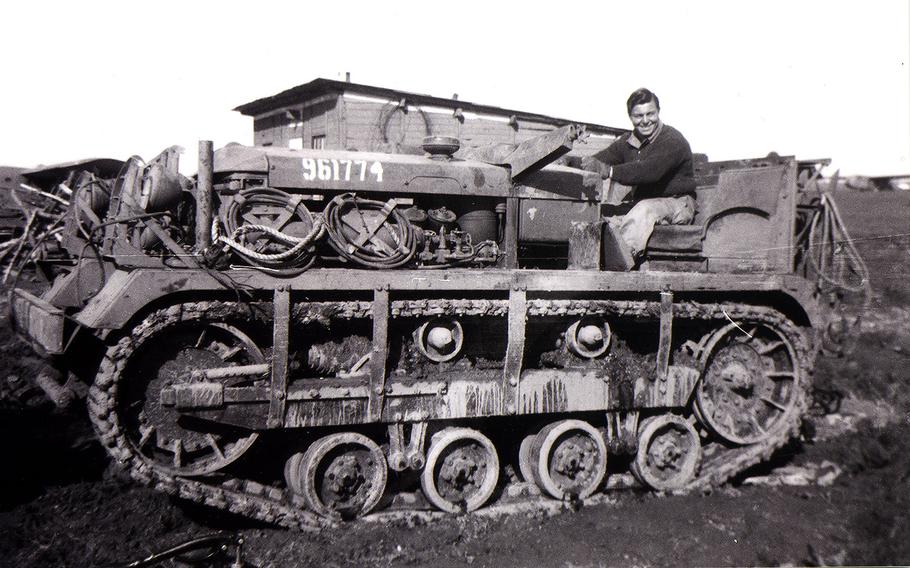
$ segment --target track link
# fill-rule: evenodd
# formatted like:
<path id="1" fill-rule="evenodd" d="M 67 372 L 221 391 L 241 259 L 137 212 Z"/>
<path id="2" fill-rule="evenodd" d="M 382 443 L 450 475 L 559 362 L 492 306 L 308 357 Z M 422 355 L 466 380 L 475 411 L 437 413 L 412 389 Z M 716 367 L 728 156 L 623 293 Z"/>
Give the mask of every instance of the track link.
<path id="1" fill-rule="evenodd" d="M 303 531 L 318 531 L 338 524 L 303 509 L 300 500 L 284 489 L 262 485 L 254 481 L 234 478 L 226 479 L 220 474 L 192 478 L 174 475 L 161 471 L 139 454 L 127 437 L 116 411 L 119 380 L 130 356 L 144 340 L 163 328 L 178 322 L 262 317 L 246 305 L 227 302 L 198 302 L 174 306 L 154 312 L 108 348 L 88 397 L 89 413 L 101 443 L 122 469 L 140 483 L 169 495 L 267 523 Z M 810 340 L 803 331 L 779 312 L 770 308 L 737 304 L 709 304 L 682 302 L 673 304 L 676 320 L 700 320 L 706 322 L 748 321 L 772 325 L 782 333 L 794 347 L 801 380 L 797 382 L 796 402 L 773 434 L 761 442 L 743 447 L 731 447 L 715 441 L 707 444 L 699 473 L 685 490 L 708 490 L 721 485 L 739 473 L 767 459 L 794 436 L 807 409 L 806 397 L 813 356 Z M 578 316 L 600 314 L 643 319 L 656 319 L 660 303 L 647 301 L 571 300 L 530 300 L 528 308 L 531 316 Z M 432 300 L 428 301 L 397 301 L 392 304 L 393 314 L 399 317 L 417 317 L 445 314 L 504 315 L 506 307 L 502 301 L 480 300 Z M 323 302 L 318 304 L 294 306 L 294 320 L 299 321 L 338 318 L 369 317 L 370 305 L 364 302 Z M 425 511 L 414 511 L 415 515 L 426 515 Z"/>

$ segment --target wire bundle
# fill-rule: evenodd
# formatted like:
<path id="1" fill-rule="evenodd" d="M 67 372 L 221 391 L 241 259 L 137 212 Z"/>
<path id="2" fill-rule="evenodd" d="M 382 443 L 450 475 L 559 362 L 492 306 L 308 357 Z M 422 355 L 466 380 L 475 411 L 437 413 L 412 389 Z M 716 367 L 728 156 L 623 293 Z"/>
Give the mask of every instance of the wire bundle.
<path id="1" fill-rule="evenodd" d="M 411 261 L 418 248 L 418 234 L 406 216 L 395 207 L 393 202 L 386 203 L 379 201 L 361 199 L 349 193 L 336 196 L 325 206 L 324 213 L 326 230 L 331 247 L 344 258 L 354 263 L 371 268 L 386 269 L 401 267 Z M 386 243 L 384 237 L 391 239 L 391 245 Z"/>
<path id="2" fill-rule="evenodd" d="M 305 268 L 311 265 L 314 259 L 312 245 L 325 234 L 325 225 L 321 217 L 312 215 L 302 203 L 301 198 L 273 188 L 252 188 L 241 191 L 238 195 L 228 206 L 223 220 L 227 234 L 221 235 L 217 219 L 212 223 L 213 242 L 226 245 L 253 265 L 268 268 Z M 243 212 L 258 206 L 265 206 L 284 209 L 310 229 L 306 235 L 302 237 L 292 235 L 265 224 L 243 224 Z M 269 242 L 268 247 L 282 249 L 277 252 L 263 252 L 264 246 L 259 246 L 259 251 L 248 245 L 246 235 L 255 234 L 255 240 L 266 238 Z"/>

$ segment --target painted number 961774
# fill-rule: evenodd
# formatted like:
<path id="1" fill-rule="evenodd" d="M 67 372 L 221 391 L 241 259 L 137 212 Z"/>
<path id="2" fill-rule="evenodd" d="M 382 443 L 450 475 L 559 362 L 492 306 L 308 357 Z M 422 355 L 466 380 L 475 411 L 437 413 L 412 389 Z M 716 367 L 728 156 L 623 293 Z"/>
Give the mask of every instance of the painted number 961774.
<path id="1" fill-rule="evenodd" d="M 370 164 L 366 160 L 324 159 L 302 158 L 303 176 L 306 181 L 312 181 L 317 179 L 323 181 L 367 181 L 367 175 L 373 176 L 378 184 L 383 182 L 383 168 L 381 162 L 375 161 Z"/>

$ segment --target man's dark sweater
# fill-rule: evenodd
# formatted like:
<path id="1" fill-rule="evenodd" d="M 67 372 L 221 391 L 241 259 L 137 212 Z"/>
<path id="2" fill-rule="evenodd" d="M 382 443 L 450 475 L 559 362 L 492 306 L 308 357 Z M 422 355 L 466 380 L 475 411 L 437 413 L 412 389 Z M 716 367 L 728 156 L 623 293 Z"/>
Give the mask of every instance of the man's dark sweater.
<path id="1" fill-rule="evenodd" d="M 612 179 L 624 185 L 637 186 L 634 195 L 635 200 L 650 198 L 686 195 L 694 195 L 695 185 L 692 154 L 689 144 L 680 132 L 668 125 L 662 124 L 658 132 L 650 138 L 642 142 L 632 133 L 623 135 L 605 149 L 582 160 L 582 168 L 606 174 L 612 165 Z"/>

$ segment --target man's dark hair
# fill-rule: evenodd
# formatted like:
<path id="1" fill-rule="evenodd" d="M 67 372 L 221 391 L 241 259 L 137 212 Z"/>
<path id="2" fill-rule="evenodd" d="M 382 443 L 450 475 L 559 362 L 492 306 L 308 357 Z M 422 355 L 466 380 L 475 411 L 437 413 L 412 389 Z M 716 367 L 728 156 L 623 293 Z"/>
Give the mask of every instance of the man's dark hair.
<path id="1" fill-rule="evenodd" d="M 660 110 L 660 105 L 658 97 L 652 92 L 646 88 L 639 88 L 631 94 L 627 100 L 627 112 L 631 115 L 632 108 L 637 105 L 649 103 L 653 101 L 658 110 Z"/>

